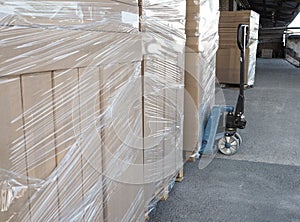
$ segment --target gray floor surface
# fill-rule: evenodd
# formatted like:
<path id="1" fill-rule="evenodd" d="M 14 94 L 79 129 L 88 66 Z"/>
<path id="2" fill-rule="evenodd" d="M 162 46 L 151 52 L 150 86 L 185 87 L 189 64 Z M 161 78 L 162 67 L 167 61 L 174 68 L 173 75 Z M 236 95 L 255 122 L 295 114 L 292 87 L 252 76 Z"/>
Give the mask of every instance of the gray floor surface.
<path id="1" fill-rule="evenodd" d="M 232 222 L 245 221 L 265 221 L 280 222 L 289 221 L 293 222 L 300 221 L 300 85 L 300 70 L 294 67 L 284 60 L 274 59 L 258 59 L 257 63 L 255 87 L 246 91 L 246 117 L 248 121 L 247 128 L 241 132 L 244 142 L 237 154 L 229 157 L 218 154 L 206 168 L 199 170 L 197 163 L 189 163 L 185 165 L 185 177 L 183 182 L 175 185 L 167 201 L 158 203 L 157 207 L 150 215 L 150 221 L 228 221 Z M 226 104 L 235 104 L 238 92 L 236 89 L 224 89 Z"/>

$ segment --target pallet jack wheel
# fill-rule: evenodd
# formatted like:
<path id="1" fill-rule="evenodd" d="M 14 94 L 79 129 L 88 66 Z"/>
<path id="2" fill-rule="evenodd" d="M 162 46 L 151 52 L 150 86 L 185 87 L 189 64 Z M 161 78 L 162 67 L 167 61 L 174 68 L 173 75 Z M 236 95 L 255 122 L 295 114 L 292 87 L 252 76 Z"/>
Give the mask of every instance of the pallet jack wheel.
<path id="1" fill-rule="evenodd" d="M 239 143 L 240 146 L 243 142 L 241 135 L 239 133 L 235 133 L 234 137 L 238 139 Z"/>
<path id="2" fill-rule="evenodd" d="M 239 139 L 234 136 L 223 136 L 218 142 L 218 148 L 221 153 L 225 155 L 234 155 L 237 151 L 239 148 L 240 144 Z"/>

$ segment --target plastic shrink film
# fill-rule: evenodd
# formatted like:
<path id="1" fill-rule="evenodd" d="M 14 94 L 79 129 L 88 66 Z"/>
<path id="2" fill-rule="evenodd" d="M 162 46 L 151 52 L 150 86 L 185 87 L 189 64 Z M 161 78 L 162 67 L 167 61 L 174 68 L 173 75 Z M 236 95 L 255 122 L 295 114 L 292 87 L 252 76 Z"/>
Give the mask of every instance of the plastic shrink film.
<path id="1" fill-rule="evenodd" d="M 184 70 L 185 26 L 185 1 L 181 0 L 149 0 L 140 2 L 141 9 L 141 30 L 143 37 L 144 49 L 143 64 L 144 86 L 144 145 L 145 189 L 146 211 L 151 211 L 155 206 L 158 200 L 164 197 L 173 183 L 174 176 L 182 167 L 183 158 L 182 155 L 183 131 Z"/>
<path id="2" fill-rule="evenodd" d="M 259 21 L 259 14 L 253 11 L 246 10 L 242 11 L 228 11 L 230 12 L 223 11 L 221 12 L 220 21 L 220 25 L 219 29 L 220 39 L 219 49 L 217 53 L 217 77 L 221 83 L 235 84 L 239 84 L 240 66 L 240 51 L 237 45 L 237 29 L 239 24 L 245 24 L 249 25 L 249 46 L 246 52 L 245 60 L 246 64 L 245 76 L 245 80 L 244 84 L 250 86 L 254 85 L 255 81 L 255 77 L 256 59 L 258 39 Z"/>
<path id="3" fill-rule="evenodd" d="M 182 166 L 184 74 L 185 20 L 185 1 L 179 0 L 158 1 L 152 0 L 138 2 L 134 0 L 44 1 L 2 0 L 0 10 L 0 110 L 1 114 L 0 141 L 0 221 L 144 221 L 145 215 L 155 204 L 158 196 L 163 194 L 172 182 L 173 178 Z"/>
<path id="4" fill-rule="evenodd" d="M 287 36 L 286 45 L 286 51 L 285 56 L 287 61 L 289 61 L 289 62 L 297 67 L 299 67 L 300 65 L 300 48 L 299 39 L 297 35 L 293 35 Z"/>
<path id="5" fill-rule="evenodd" d="M 215 78 L 216 54 L 218 47 L 219 36 L 218 35 L 219 13 L 219 1 L 205 0 L 196 0 L 192 1 L 187 1 L 186 32 L 187 38 L 186 42 L 185 79 L 185 85 L 184 112 L 185 116 L 184 123 L 184 142 L 183 147 L 186 160 L 201 147 L 203 132 L 210 111 L 215 101 Z"/>

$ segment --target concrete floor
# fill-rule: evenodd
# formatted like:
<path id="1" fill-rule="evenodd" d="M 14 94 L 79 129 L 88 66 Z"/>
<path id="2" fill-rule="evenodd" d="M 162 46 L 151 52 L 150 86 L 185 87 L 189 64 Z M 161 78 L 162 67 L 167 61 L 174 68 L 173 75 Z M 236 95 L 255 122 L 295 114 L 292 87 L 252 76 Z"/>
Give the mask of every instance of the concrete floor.
<path id="1" fill-rule="evenodd" d="M 241 132 L 244 142 L 237 154 L 229 157 L 218 154 L 206 168 L 199 170 L 198 163 L 186 163 L 184 182 L 176 184 L 167 200 L 159 203 L 155 211 L 150 215 L 151 221 L 228 221 L 232 222 L 249 221 L 268 221 L 277 222 L 289 221 L 293 222 L 300 221 L 300 96 L 300 69 L 295 68 L 284 60 L 259 59 L 257 62 L 256 81 L 255 87 L 246 91 L 246 117 L 248 121 L 247 128 Z M 238 91 L 234 89 L 225 89 L 224 93 L 227 104 L 235 104 Z"/>

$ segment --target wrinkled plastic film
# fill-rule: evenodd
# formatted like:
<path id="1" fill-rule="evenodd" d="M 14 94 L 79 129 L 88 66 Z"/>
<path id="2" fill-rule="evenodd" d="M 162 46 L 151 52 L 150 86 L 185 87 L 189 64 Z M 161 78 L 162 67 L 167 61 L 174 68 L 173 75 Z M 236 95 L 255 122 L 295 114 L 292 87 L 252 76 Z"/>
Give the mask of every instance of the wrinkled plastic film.
<path id="1" fill-rule="evenodd" d="M 107 0 L 102 2 L 90 1 L 1 1 L 0 18 L 1 27 L 0 46 L 3 53 L 0 59 L 0 99 L 2 120 L 0 149 L 3 154 L 0 161 L 1 221 L 143 221 L 146 213 L 158 201 L 157 197 L 161 191 L 173 184 L 174 178 L 183 164 L 182 150 L 183 136 L 183 122 L 185 22 L 185 1 L 150 1 L 144 2 Z"/>
<path id="2" fill-rule="evenodd" d="M 185 62 L 185 102 L 184 112 L 185 116 L 184 125 L 184 144 L 185 158 L 188 158 L 201 148 L 203 133 L 210 111 L 215 102 L 215 83 L 216 61 L 216 53 L 218 49 L 219 35 L 218 36 L 219 13 L 219 1 L 214 1 L 201 0 L 197 1 L 187 1 L 187 11 L 186 32 L 187 36 Z"/>
<path id="3" fill-rule="evenodd" d="M 286 42 L 286 60 L 297 67 L 299 67 L 300 49 L 299 45 L 299 41 L 296 34 L 295 38 L 293 35 L 289 35 Z"/>
<path id="4" fill-rule="evenodd" d="M 250 35 L 249 42 L 249 55 L 248 74 L 248 81 L 247 85 L 254 85 L 255 81 L 256 62 L 256 58 L 258 42 L 258 38 L 259 22 L 259 18 L 260 18 L 259 14 L 255 13 L 256 12 L 251 12 L 250 24 L 249 25 L 250 29 L 249 31 Z"/>
<path id="5" fill-rule="evenodd" d="M 183 123 L 184 71 L 185 28 L 185 1 L 179 0 L 152 1 L 147 1 L 141 2 L 142 17 L 141 18 L 141 27 L 145 52 L 143 58 L 144 80 L 144 123 L 146 124 L 144 130 L 144 144 L 145 150 L 144 155 L 145 189 L 146 211 L 151 212 L 168 188 L 176 176 L 178 171 L 183 167 L 182 147 Z M 155 134 L 151 133 L 153 131 L 159 132 Z"/>

